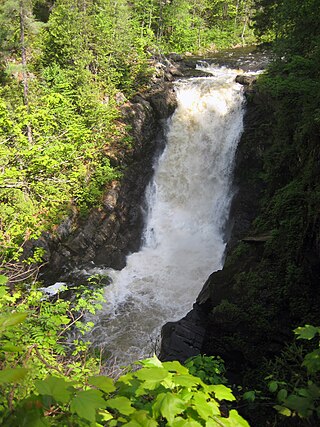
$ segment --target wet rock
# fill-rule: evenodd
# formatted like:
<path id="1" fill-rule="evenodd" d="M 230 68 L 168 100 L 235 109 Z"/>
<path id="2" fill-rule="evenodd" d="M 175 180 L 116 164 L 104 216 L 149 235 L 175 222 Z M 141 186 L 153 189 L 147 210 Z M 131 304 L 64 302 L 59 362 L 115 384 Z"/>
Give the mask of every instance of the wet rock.
<path id="1" fill-rule="evenodd" d="M 147 99 L 150 103 L 156 115 L 159 120 L 168 118 L 173 113 L 176 108 L 177 104 L 176 94 L 174 89 L 174 85 L 171 83 L 164 83 L 163 87 L 153 90 Z M 164 86 L 165 90 L 162 90 Z"/>
<path id="2" fill-rule="evenodd" d="M 238 82 L 238 83 L 246 86 L 250 86 L 251 87 L 257 80 L 257 76 L 253 75 L 242 74 L 236 76 L 236 82 Z"/>
<path id="3" fill-rule="evenodd" d="M 183 77 L 184 75 L 182 71 L 177 68 L 179 67 L 171 66 L 168 71 L 169 71 L 172 76 L 179 77 Z"/>
<path id="4" fill-rule="evenodd" d="M 169 322 L 162 328 L 161 337 L 162 340 L 161 345 L 161 351 L 159 357 L 161 361 L 179 360 L 182 364 L 187 358 L 200 354 L 206 329 L 205 320 L 205 316 L 203 311 L 196 303 L 193 309 L 183 320 L 176 322 Z"/>
<path id="5" fill-rule="evenodd" d="M 173 61 L 175 62 L 179 62 L 183 60 L 183 59 L 182 55 L 175 53 L 171 53 L 167 56 L 168 58 L 168 59 Z"/>

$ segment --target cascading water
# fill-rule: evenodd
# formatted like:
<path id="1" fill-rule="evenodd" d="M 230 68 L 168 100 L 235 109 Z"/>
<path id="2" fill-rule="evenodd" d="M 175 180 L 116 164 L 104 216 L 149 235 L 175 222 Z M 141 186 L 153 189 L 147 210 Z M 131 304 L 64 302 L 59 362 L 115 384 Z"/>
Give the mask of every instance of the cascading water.
<path id="1" fill-rule="evenodd" d="M 121 271 L 102 271 L 112 278 L 113 283 L 106 288 L 106 305 L 94 320 L 96 325 L 90 338 L 96 346 L 101 345 L 122 364 L 150 355 L 152 344 L 158 335 L 162 325 L 167 322 L 180 319 L 189 311 L 209 274 L 222 268 L 225 245 L 223 230 L 227 219 L 232 194 L 230 182 L 235 151 L 243 126 L 243 94 L 240 86 L 235 81 L 236 71 L 224 68 L 207 67 L 205 71 L 212 73 L 210 77 L 185 80 L 176 84 L 178 106 L 168 125 L 166 148 L 155 166 L 154 178 L 146 192 L 148 211 L 143 246 L 140 251 L 127 257 L 127 266 Z"/>

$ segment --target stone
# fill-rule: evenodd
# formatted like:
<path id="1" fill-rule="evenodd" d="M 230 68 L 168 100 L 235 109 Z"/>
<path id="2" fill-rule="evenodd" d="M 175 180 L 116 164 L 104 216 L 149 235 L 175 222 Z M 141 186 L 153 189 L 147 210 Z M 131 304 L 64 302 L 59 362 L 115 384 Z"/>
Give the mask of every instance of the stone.
<path id="1" fill-rule="evenodd" d="M 205 322 L 205 317 L 203 311 L 199 309 L 199 305 L 195 304 L 193 310 L 186 315 L 183 319 L 177 322 L 170 322 L 163 326 L 161 333 L 161 348 L 159 356 L 160 360 L 164 361 L 177 360 L 183 363 L 188 358 L 200 354 L 206 329 Z"/>
<path id="2" fill-rule="evenodd" d="M 251 86 L 250 87 L 256 82 L 257 78 L 258 77 L 254 75 L 244 74 L 240 74 L 242 75 L 237 75 L 235 80 L 236 80 L 237 83 L 247 86 Z"/>

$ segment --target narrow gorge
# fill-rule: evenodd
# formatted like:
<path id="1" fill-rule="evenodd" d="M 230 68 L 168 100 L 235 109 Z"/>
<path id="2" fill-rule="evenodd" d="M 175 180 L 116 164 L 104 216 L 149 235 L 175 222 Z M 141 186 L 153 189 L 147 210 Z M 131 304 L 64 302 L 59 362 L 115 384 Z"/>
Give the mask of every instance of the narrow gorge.
<path id="1" fill-rule="evenodd" d="M 101 345 L 119 360 L 125 363 L 147 356 L 154 351 L 152 345 L 156 340 L 162 325 L 168 321 L 177 320 L 186 314 L 190 309 L 208 275 L 222 267 L 225 247 L 225 229 L 232 195 L 231 182 L 235 151 L 242 131 L 244 97 L 242 87 L 235 82 L 237 71 L 221 67 L 206 66 L 207 77 L 182 80 L 175 84 L 178 104 L 175 112 L 167 124 L 165 149 L 154 165 L 155 175 L 146 192 L 146 225 L 143 235 L 143 245 L 139 251 L 127 257 L 126 267 L 120 271 L 94 270 L 90 272 L 108 274 L 113 283 L 106 287 L 106 307 L 94 320 L 95 326 L 91 338 L 95 345 Z"/>
<path id="2" fill-rule="evenodd" d="M 106 353 L 123 364 L 147 356 L 158 350 L 161 327 L 168 322 L 177 321 L 188 313 L 210 274 L 222 268 L 225 256 L 226 245 L 232 228 L 237 229 L 237 223 L 242 212 L 232 213 L 233 221 L 228 220 L 232 197 L 238 190 L 232 182 L 237 146 L 243 130 L 243 118 L 245 109 L 244 84 L 251 84 L 253 77 L 239 75 L 241 66 L 248 71 L 259 69 L 267 60 L 264 54 L 232 52 L 207 61 L 193 60 L 173 63 L 161 70 L 166 80 L 176 80 L 161 84 L 149 95 L 137 95 L 132 104 L 122 107 L 128 121 L 132 121 L 136 144 L 135 153 L 121 186 L 113 188 L 106 193 L 103 210 L 94 211 L 84 225 L 77 227 L 76 232 L 63 231 L 58 240 L 49 242 L 50 270 L 44 275 L 49 281 L 60 271 L 59 281 L 66 283 L 76 280 L 80 281 L 93 274 L 109 277 L 106 289 L 106 305 L 94 320 L 95 326 L 90 338 L 94 345 L 105 349 Z M 191 325 L 180 334 L 168 334 L 168 325 L 164 330 L 161 357 L 183 360 L 187 357 L 200 352 L 204 332 L 193 312 Z"/>

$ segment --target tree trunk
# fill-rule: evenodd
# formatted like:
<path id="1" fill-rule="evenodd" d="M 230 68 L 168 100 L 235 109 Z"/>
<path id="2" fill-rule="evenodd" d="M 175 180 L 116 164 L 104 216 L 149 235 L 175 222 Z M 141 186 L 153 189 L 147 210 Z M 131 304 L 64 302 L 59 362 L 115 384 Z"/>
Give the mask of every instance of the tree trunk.
<path id="1" fill-rule="evenodd" d="M 20 0 L 19 6 L 20 30 L 20 34 L 21 56 L 22 66 L 23 88 L 23 97 L 24 105 L 28 108 L 29 103 L 28 100 L 28 85 L 27 62 L 27 56 L 25 40 L 25 28 L 26 12 L 23 0 Z M 32 134 L 32 130 L 30 125 L 28 122 L 27 127 L 27 134 L 29 143 L 33 143 Z"/>
<path id="2" fill-rule="evenodd" d="M 244 9 L 245 18 L 242 31 L 241 37 L 242 41 L 242 45 L 245 46 L 245 39 L 244 37 L 247 25 L 249 21 L 250 10 L 251 4 L 250 0 L 247 0 L 245 4 L 245 11 Z"/>

